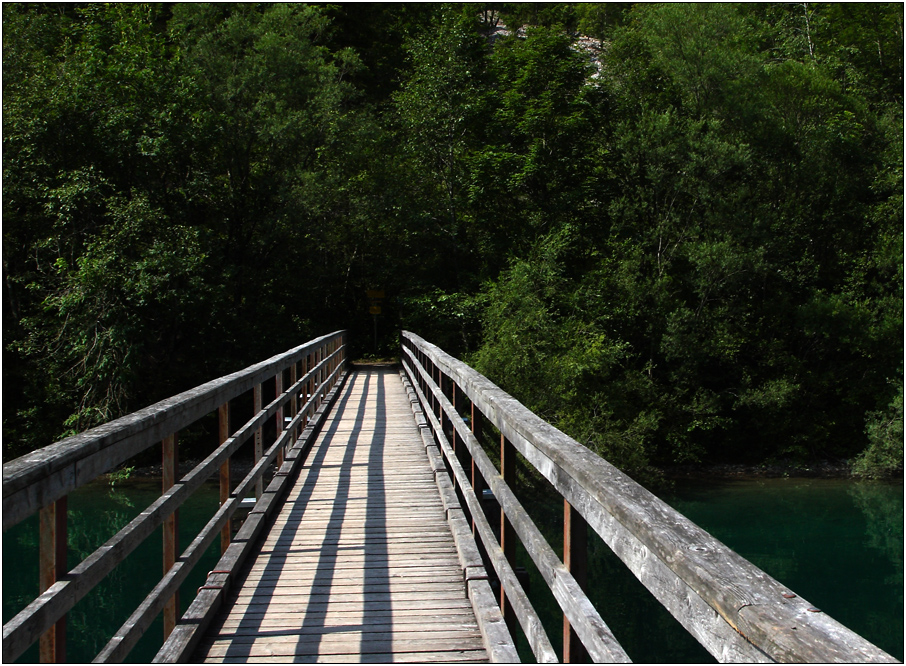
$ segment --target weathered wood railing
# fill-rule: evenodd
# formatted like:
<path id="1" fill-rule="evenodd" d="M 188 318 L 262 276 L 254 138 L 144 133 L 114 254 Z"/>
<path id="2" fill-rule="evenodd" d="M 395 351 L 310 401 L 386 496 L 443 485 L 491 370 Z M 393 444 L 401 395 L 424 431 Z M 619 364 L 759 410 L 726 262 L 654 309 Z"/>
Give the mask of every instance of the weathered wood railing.
<path id="1" fill-rule="evenodd" d="M 556 655 L 513 570 L 516 535 L 536 565 L 564 613 L 564 661 L 628 661 L 628 657 L 584 593 L 586 525 L 591 527 L 666 608 L 719 662 L 896 662 L 889 655 L 817 609 L 733 551 L 585 447 L 548 424 L 474 370 L 413 333 L 402 332 L 402 361 L 422 404 L 435 440 L 444 452 L 449 471 L 473 518 L 473 529 L 479 536 L 501 584 L 500 606 L 508 623 L 519 622 L 539 663 L 556 661 Z M 514 450 L 539 471 L 564 498 L 564 561 L 560 561 L 513 494 Z M 486 419 L 500 432 L 500 470 L 496 469 L 476 437 Z M 488 486 L 501 506 L 499 543 L 485 517 L 479 498 Z"/>
<path id="2" fill-rule="evenodd" d="M 65 662 L 65 622 L 67 612 L 163 523 L 163 578 L 107 644 L 94 661 L 122 661 L 160 612 L 164 613 L 164 639 L 179 632 L 179 586 L 219 534 L 223 558 L 186 613 L 190 614 L 199 598 L 221 587 L 226 556 L 241 562 L 251 542 L 244 534 L 257 531 L 284 491 L 287 476 L 296 466 L 303 446 L 312 439 L 332 393 L 345 372 L 345 331 L 340 331 L 316 339 L 240 371 L 212 381 L 121 418 L 15 459 L 3 465 L 3 531 L 40 511 L 40 596 L 3 626 L 3 662 L 13 661 L 38 639 L 41 661 Z M 66 495 L 159 442 L 163 442 L 163 495 L 73 569 L 66 572 Z M 219 472 L 221 507 L 178 558 L 177 508 L 208 479 Z M 177 433 L 214 411 L 218 412 L 220 446 L 177 482 Z M 230 456 L 253 437 L 255 466 L 231 491 Z M 237 430 L 230 428 L 230 401 L 251 390 L 254 416 Z M 259 498 L 232 544 L 230 520 L 245 496 Z M 277 437 L 266 453 L 263 449 L 263 425 L 274 417 Z M 275 382 L 275 400 L 262 407 L 262 383 L 271 380 Z M 276 461 L 279 468 L 266 491 L 263 486 L 264 473 Z"/>

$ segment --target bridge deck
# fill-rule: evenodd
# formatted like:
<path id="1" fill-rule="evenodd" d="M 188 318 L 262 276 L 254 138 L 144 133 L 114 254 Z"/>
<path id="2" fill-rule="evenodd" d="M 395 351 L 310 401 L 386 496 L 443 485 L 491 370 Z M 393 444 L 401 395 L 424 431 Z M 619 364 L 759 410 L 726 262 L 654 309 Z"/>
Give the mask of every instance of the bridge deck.
<path id="1" fill-rule="evenodd" d="M 487 661 L 487 655 L 463 582 L 462 571 L 452 536 L 407 397 L 397 372 L 377 368 L 357 371 L 350 377 L 268 537 L 262 542 L 243 581 L 235 589 L 194 657 L 209 662 L 288 662 Z"/>

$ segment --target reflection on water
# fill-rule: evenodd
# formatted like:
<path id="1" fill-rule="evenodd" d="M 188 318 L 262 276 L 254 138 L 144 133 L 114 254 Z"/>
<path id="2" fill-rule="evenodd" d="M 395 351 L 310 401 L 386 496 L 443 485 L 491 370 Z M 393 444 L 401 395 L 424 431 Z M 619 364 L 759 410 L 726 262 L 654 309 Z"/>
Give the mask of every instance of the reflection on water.
<path id="1" fill-rule="evenodd" d="M 866 545 L 876 549 L 894 565 L 894 573 L 884 581 L 888 585 L 898 592 L 901 605 L 903 600 L 904 508 L 903 497 L 901 493 L 888 492 L 898 488 L 886 488 L 868 483 L 859 483 L 853 485 L 849 490 L 856 504 L 863 513 L 866 520 Z"/>

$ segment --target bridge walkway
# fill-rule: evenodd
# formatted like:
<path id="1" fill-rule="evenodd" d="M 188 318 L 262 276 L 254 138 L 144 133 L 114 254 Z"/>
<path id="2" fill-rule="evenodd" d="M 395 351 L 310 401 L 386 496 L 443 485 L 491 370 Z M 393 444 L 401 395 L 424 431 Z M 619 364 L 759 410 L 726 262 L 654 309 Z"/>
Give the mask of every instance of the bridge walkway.
<path id="1" fill-rule="evenodd" d="M 250 556 L 251 562 L 194 655 L 195 660 L 222 663 L 291 661 L 296 662 L 432 662 L 487 661 L 488 657 L 464 585 L 462 568 L 429 462 L 398 372 L 387 367 L 356 370 L 347 382 L 269 534 Z"/>

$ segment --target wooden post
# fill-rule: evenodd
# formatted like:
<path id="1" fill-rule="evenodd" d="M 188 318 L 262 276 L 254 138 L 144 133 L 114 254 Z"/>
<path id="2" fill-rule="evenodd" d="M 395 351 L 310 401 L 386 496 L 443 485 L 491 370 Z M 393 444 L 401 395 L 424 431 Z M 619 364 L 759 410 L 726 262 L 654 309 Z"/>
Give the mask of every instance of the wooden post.
<path id="1" fill-rule="evenodd" d="M 175 433 L 164 438 L 162 442 L 162 494 L 170 489 L 177 481 L 178 467 L 178 434 Z M 178 524 L 179 510 L 177 509 L 163 520 L 163 570 L 164 576 L 176 563 L 178 548 Z M 163 610 L 164 636 L 165 642 L 176 625 L 179 614 L 179 592 L 178 589 L 166 603 Z"/>
<path id="2" fill-rule="evenodd" d="M 230 459 L 229 458 L 221 465 L 219 477 L 220 483 L 219 494 L 221 506 L 228 501 L 230 494 Z M 229 438 L 230 434 L 229 428 L 230 410 L 229 401 L 220 406 L 218 410 L 219 424 L 219 440 L 222 445 Z M 225 553 L 230 544 L 231 538 L 231 525 L 229 521 L 221 530 L 221 554 Z"/>
<path id="3" fill-rule="evenodd" d="M 436 399 L 434 394 L 430 387 L 434 382 L 435 376 L 435 369 L 433 364 L 430 360 L 426 358 L 426 368 L 428 372 L 428 377 L 425 378 L 425 382 L 426 386 L 425 393 L 429 398 L 430 402 L 430 408 L 435 414 L 437 417 Z"/>
<path id="4" fill-rule="evenodd" d="M 485 485 L 484 481 L 476 464 L 475 459 L 473 455 L 471 462 L 471 481 L 474 492 L 478 500 L 478 504 L 484 509 L 483 496 Z M 480 445 L 483 422 L 481 413 L 477 410 L 473 403 L 470 420 L 471 430 Z M 479 538 L 477 524 L 473 515 L 472 524 L 473 536 L 478 542 Z M 456 393 L 455 384 L 454 386 L 454 399 Z"/>
<path id="5" fill-rule="evenodd" d="M 306 384 L 304 402 L 308 402 L 308 400 L 314 400 L 316 388 L 316 372 L 309 377 L 309 378 Z M 307 367 L 306 372 L 311 372 L 317 364 L 317 355 L 316 351 L 306 356 L 305 365 Z M 306 423 L 310 421 L 316 409 L 313 402 L 312 408 L 307 412 Z"/>
<path id="6" fill-rule="evenodd" d="M 322 369 L 319 368 L 315 373 L 315 390 L 320 397 L 320 395 L 322 373 Z M 323 359 L 322 348 L 317 348 L 315 356 L 315 361 L 316 367 Z M 316 411 L 319 406 L 321 397 L 316 398 L 313 406 Z"/>
<path id="7" fill-rule="evenodd" d="M 254 435 L 254 462 L 256 465 L 263 455 L 263 428 L 259 426 Z M 257 384 L 253 389 L 253 410 L 256 415 L 262 410 L 262 384 Z M 255 498 L 259 500 L 263 493 L 263 476 L 259 476 L 255 484 Z"/>
<path id="8" fill-rule="evenodd" d="M 587 590 L 587 524 L 584 518 L 564 499 L 564 564 L 583 590 Z M 588 663 L 589 655 L 564 614 L 563 625 L 563 663 Z"/>
<path id="9" fill-rule="evenodd" d="M 284 429 L 284 417 L 283 413 L 284 409 L 281 403 L 276 412 L 276 423 L 275 436 L 278 440 Z M 281 371 L 275 375 L 275 399 L 280 397 L 283 392 L 283 372 Z M 284 450 L 282 446 L 278 448 L 276 463 L 278 468 L 284 463 Z"/>
<path id="10" fill-rule="evenodd" d="M 309 379 L 306 385 L 306 396 L 305 403 L 313 394 L 313 377 L 309 377 Z M 308 373 L 312 369 L 313 365 L 312 358 L 312 354 L 310 353 L 306 356 L 305 365 L 306 369 L 305 372 Z M 306 425 L 310 418 L 311 410 L 306 417 Z"/>
<path id="11" fill-rule="evenodd" d="M 439 367 L 432 363 L 432 379 L 438 390 L 442 393 L 442 375 Z M 432 395 L 435 396 L 433 400 L 433 407 L 435 412 L 435 416 L 440 420 L 442 416 L 442 410 L 439 398 L 432 392 Z"/>
<path id="12" fill-rule="evenodd" d="M 508 563 L 515 569 L 516 563 L 516 536 L 514 527 L 506 515 L 502 505 L 500 511 L 500 541 L 501 549 Z M 504 483 L 512 490 L 515 485 L 515 459 L 516 453 L 515 448 L 501 432 L 500 439 L 500 456 L 501 476 Z M 515 630 L 517 620 L 511 604 L 507 598 L 504 590 L 501 585 L 500 594 L 500 604 L 501 612 L 512 634 Z M 480 414 L 473 404 L 473 414 Z"/>
<path id="13" fill-rule="evenodd" d="M 294 388 L 290 404 L 290 417 L 292 418 L 296 417 L 298 405 L 297 398 L 298 391 Z M 290 376 L 289 383 L 290 387 L 295 385 L 297 378 L 297 364 L 293 363 L 290 368 Z M 294 444 L 297 438 L 298 428 L 294 426 L 291 436 L 290 447 Z"/>
<path id="14" fill-rule="evenodd" d="M 39 592 L 43 593 L 58 580 L 67 573 L 67 495 L 55 502 L 39 510 Z M 43 663 L 62 663 L 66 661 L 66 617 L 65 615 L 39 638 L 39 660 Z"/>

